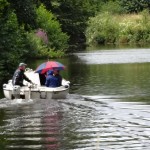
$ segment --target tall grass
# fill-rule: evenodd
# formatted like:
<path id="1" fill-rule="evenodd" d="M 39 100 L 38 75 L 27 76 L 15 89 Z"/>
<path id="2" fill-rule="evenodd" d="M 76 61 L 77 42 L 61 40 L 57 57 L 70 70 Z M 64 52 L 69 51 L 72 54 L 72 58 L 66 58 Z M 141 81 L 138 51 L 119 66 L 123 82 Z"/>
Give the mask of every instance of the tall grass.
<path id="1" fill-rule="evenodd" d="M 88 27 L 86 31 L 87 43 L 90 44 L 101 44 L 112 43 L 116 44 L 125 43 L 138 43 L 143 44 L 141 43 L 146 43 L 150 42 L 150 17 L 148 11 L 145 11 L 140 14 L 120 15 L 113 15 L 107 12 L 103 13 L 100 14 L 95 17 L 91 18 L 90 19 L 88 23 Z"/>

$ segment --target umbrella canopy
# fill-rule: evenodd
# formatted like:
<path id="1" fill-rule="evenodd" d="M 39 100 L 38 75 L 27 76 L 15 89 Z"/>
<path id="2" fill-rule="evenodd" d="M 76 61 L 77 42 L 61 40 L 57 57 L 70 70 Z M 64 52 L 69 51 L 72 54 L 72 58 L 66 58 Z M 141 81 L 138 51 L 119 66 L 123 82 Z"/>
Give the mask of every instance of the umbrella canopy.
<path id="1" fill-rule="evenodd" d="M 66 67 L 62 64 L 56 61 L 49 61 L 45 62 L 38 66 L 36 70 L 35 71 L 36 73 L 40 73 L 43 74 L 47 72 L 49 70 L 54 70 L 55 69 L 60 70 L 64 70 L 65 68 Z"/>

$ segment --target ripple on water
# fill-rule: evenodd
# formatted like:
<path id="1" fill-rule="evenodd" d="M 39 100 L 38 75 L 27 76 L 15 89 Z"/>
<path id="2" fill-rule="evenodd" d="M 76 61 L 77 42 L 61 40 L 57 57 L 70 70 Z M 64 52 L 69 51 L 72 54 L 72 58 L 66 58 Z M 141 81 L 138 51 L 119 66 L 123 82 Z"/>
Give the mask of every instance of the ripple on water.
<path id="1" fill-rule="evenodd" d="M 65 100 L 50 100 L 37 100 L 27 104 L 21 105 L 12 105 L 8 107 L 3 108 L 6 116 L 2 119 L 3 123 L 0 128 L 1 133 L 4 133 L 0 135 L 6 138 L 6 145 L 8 149 L 18 149 L 22 148 L 27 149 L 54 149 L 85 150 L 89 150 L 93 149 L 97 150 L 116 149 L 122 150 L 126 149 L 133 150 L 144 149 L 148 150 L 150 146 L 150 120 L 149 118 L 150 114 L 149 105 L 145 105 L 139 102 L 121 102 L 121 99 L 125 96 L 104 96 L 106 95 L 88 96 L 71 95 Z"/>
<path id="2" fill-rule="evenodd" d="M 100 143 L 99 149 L 127 149 L 125 148 L 131 149 L 135 149 L 150 148 L 148 142 L 150 138 L 150 120 L 146 118 L 150 115 L 149 106 L 145 105 L 141 105 L 141 103 L 135 103 L 117 102 L 115 98 L 119 99 L 119 97 L 115 97 L 111 96 L 110 97 L 100 96 L 94 97 L 96 96 L 90 98 L 89 96 L 83 96 L 86 98 L 82 102 L 77 100 L 74 102 L 74 107 L 71 113 L 76 114 L 73 120 L 76 124 L 75 132 L 77 135 L 77 140 L 73 140 L 80 148 L 84 147 L 86 149 L 91 148 L 91 142 L 93 146 L 98 142 Z M 85 109 L 89 108 L 88 111 L 77 106 L 80 105 L 85 105 Z M 120 99 L 123 97 L 121 95 Z M 75 112 L 78 111 L 78 113 Z M 96 145 L 95 148 L 96 150 Z"/>

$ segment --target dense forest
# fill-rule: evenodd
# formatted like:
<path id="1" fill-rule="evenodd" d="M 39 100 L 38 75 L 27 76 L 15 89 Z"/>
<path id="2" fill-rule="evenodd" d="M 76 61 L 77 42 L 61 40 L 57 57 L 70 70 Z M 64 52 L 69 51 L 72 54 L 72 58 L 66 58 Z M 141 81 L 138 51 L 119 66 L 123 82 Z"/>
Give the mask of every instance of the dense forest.
<path id="1" fill-rule="evenodd" d="M 111 43 L 115 44 L 124 43 L 141 43 L 150 42 L 150 19 L 149 15 L 150 7 L 150 0 L 80 0 L 13 0 L 0 0 L 0 53 L 1 51 L 0 60 L 0 84 L 5 79 L 11 76 L 15 68 L 20 61 L 25 61 L 31 58 L 37 58 L 48 57 L 50 58 L 61 57 L 68 53 L 85 48 L 86 45 L 95 44 L 104 44 Z"/>

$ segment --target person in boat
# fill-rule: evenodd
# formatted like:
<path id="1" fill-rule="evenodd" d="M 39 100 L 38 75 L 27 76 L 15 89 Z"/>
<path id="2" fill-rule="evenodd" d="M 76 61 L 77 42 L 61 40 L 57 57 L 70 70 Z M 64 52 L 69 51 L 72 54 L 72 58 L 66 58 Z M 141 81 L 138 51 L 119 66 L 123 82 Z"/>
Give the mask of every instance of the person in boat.
<path id="1" fill-rule="evenodd" d="M 27 64 L 23 63 L 20 63 L 18 68 L 15 72 L 12 79 L 12 84 L 15 85 L 24 86 L 23 81 L 24 79 L 29 82 L 32 83 L 32 82 L 24 73 L 25 69 Z"/>
<path id="2" fill-rule="evenodd" d="M 62 85 L 62 78 L 60 74 L 59 75 L 59 70 L 55 69 L 53 71 L 49 70 L 47 73 L 47 75 L 45 85 L 47 87 L 58 87 Z"/>

